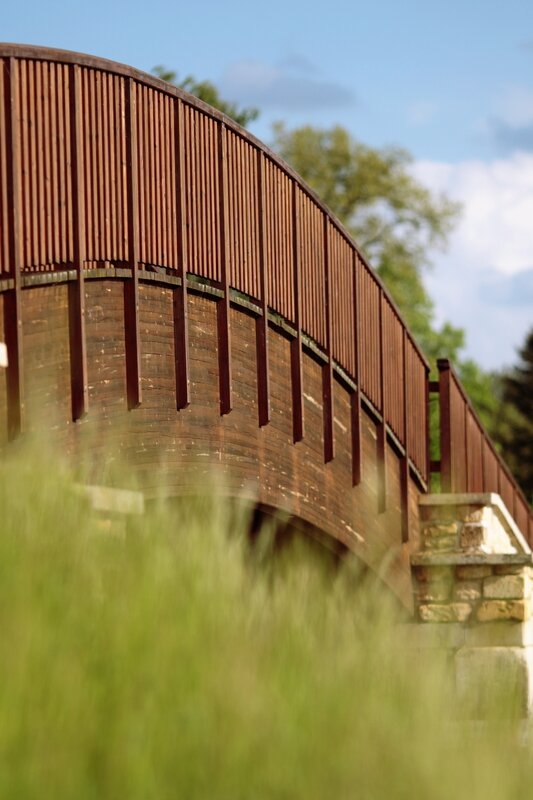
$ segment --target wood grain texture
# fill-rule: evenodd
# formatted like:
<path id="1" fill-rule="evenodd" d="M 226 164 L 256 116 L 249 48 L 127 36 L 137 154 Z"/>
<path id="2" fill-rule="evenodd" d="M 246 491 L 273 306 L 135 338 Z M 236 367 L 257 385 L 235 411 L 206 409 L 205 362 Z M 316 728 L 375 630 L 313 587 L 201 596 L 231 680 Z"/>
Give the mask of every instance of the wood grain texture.
<path id="1" fill-rule="evenodd" d="M 171 496 L 205 485 L 216 474 L 228 492 L 284 511 L 339 541 L 376 570 L 388 553 L 401 547 L 400 459 L 390 447 L 387 461 L 390 503 L 386 514 L 378 514 L 378 465 L 376 455 L 376 422 L 363 411 L 361 418 L 361 447 L 365 470 L 359 487 L 352 486 L 351 390 L 334 377 L 332 384 L 336 452 L 333 461 L 324 461 L 322 366 L 307 350 L 302 353 L 303 401 L 308 424 L 305 440 L 293 444 L 291 342 L 276 326 L 269 325 L 271 421 L 266 427 L 258 424 L 258 372 L 255 317 L 244 309 L 231 306 L 233 381 L 233 411 L 221 416 L 219 404 L 217 343 L 217 300 L 199 292 L 188 292 L 188 302 L 191 405 L 177 412 L 175 405 L 175 377 L 173 287 L 139 281 L 139 320 L 143 405 L 128 410 L 126 354 L 122 279 L 86 280 L 86 337 L 88 372 L 89 412 L 77 425 L 71 425 L 68 283 L 40 286 L 24 289 L 23 333 L 29 429 L 45 429 L 48 441 L 73 458 L 85 460 L 89 474 L 96 475 L 110 461 L 136 471 L 139 483 L 149 498 L 162 491 Z M 408 603 L 409 571 L 393 559 L 388 584 Z M 0 442 L 6 439 L 5 396 L 0 373 Z M 416 503 L 409 510 L 411 526 L 417 528 Z M 409 480 L 410 492 L 417 494 L 416 482 Z"/>
<path id="2" fill-rule="evenodd" d="M 97 361 L 117 347 L 116 373 L 109 386 L 125 371 L 126 407 L 137 421 L 144 391 L 158 392 L 143 374 L 157 359 L 142 329 L 141 275 L 161 276 L 161 296 L 172 309 L 174 413 L 186 420 L 194 398 L 188 312 L 194 305 L 187 294 L 210 295 L 211 354 L 217 362 L 218 412 L 228 419 L 218 423 L 233 432 L 241 340 L 232 341 L 231 328 L 247 319 L 254 331 L 245 356 L 254 360 L 254 397 L 248 397 L 258 430 L 269 430 L 275 418 L 276 358 L 285 358 L 290 400 L 291 458 L 311 447 L 316 471 L 344 485 L 345 475 L 337 475 L 339 424 L 350 431 L 349 493 L 376 491 L 383 520 L 395 509 L 395 487 L 401 486 L 404 541 L 411 521 L 405 517 L 413 477 L 424 490 L 430 482 L 428 364 L 403 321 L 391 297 L 344 228 L 296 174 L 260 142 L 223 115 L 173 86 L 127 67 L 88 56 L 47 49 L 4 44 L 0 46 L 0 270 L 3 329 L 10 356 L 4 387 L 7 436 L 14 438 L 23 428 L 28 373 L 24 363 L 26 304 L 39 295 L 36 278 L 48 289 L 63 285 L 67 296 L 71 418 L 80 423 L 96 390 L 97 405 L 105 407 L 105 385 L 90 382 Z M 514 479 L 498 456 L 455 377 L 451 376 L 441 393 L 444 412 L 441 466 L 444 482 L 470 491 L 496 486 L 520 524 L 530 529 L 532 518 Z M 101 306 L 115 316 L 99 339 L 102 353 L 94 352 L 96 306 L 87 307 L 101 281 L 106 287 Z M 377 423 L 373 457 L 365 449 L 365 411 Z M 329 478 L 314 497 L 336 506 L 338 489 Z M 392 457 L 391 443 L 404 462 Z M 346 394 L 337 398 L 340 381 Z M 114 306 L 118 290 L 123 304 Z"/>

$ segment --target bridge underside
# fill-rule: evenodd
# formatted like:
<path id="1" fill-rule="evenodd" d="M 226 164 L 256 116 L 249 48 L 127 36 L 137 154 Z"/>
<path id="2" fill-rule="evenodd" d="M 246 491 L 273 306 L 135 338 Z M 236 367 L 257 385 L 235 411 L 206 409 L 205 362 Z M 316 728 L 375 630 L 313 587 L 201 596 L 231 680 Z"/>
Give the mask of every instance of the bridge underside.
<path id="1" fill-rule="evenodd" d="M 98 467 L 110 456 L 134 468 L 147 498 L 163 492 L 172 497 L 201 486 L 214 469 L 230 494 L 246 494 L 256 503 L 288 512 L 349 549 L 374 570 L 384 569 L 388 585 L 409 605 L 411 601 L 409 554 L 417 545 L 419 488 L 411 476 L 409 483 L 410 544 L 402 544 L 400 460 L 390 440 L 386 450 L 387 510 L 379 512 L 377 420 L 368 409 L 362 416 L 362 481 L 356 488 L 351 485 L 350 393 L 337 377 L 333 382 L 335 458 L 324 464 L 322 392 L 322 367 L 314 353 L 303 349 L 304 440 L 293 444 L 290 341 L 274 323 L 269 326 L 269 344 L 271 421 L 261 428 L 258 421 L 256 339 L 256 320 L 242 305 L 232 305 L 230 313 L 233 403 L 232 413 L 221 416 L 218 377 L 216 299 L 199 286 L 188 293 L 190 376 L 190 407 L 176 411 L 173 287 L 153 277 L 139 284 L 142 395 L 141 406 L 128 411 L 123 281 L 119 279 L 86 279 L 86 330 L 90 411 L 82 420 L 72 423 L 70 376 L 68 282 L 24 288 L 22 305 L 23 377 L 26 400 L 26 429 L 45 429 L 50 442 L 72 458 L 87 457 Z M 6 371 L 0 371 L 0 441 L 7 438 Z M 4 304 L 0 301 L 0 327 L 2 331 Z"/>

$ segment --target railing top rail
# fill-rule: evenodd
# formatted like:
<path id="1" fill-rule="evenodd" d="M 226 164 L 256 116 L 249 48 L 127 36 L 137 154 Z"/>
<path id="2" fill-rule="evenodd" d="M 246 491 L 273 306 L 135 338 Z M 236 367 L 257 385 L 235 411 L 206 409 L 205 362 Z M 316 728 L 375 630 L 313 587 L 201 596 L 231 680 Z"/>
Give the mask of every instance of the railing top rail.
<path id="1" fill-rule="evenodd" d="M 109 59 L 71 51 L 32 45 L 0 42 L 0 58 L 32 59 L 76 65 L 108 72 L 132 79 L 177 98 L 217 120 L 259 150 L 288 176 L 295 181 L 300 188 L 317 206 L 331 223 L 355 251 L 369 273 L 378 285 L 404 328 L 408 337 L 425 367 L 429 371 L 429 362 L 406 324 L 396 303 L 388 290 L 372 267 L 362 247 L 358 245 L 354 238 L 331 211 L 290 165 L 252 134 L 223 113 L 180 88 L 138 69 Z"/>
<path id="2" fill-rule="evenodd" d="M 512 484 L 514 489 L 526 505 L 529 507 L 529 503 L 521 488 L 514 477 L 509 468 L 497 450 L 495 445 L 480 419 L 473 405 L 464 388 L 458 375 L 449 359 L 445 358 L 437 360 L 438 372 L 449 371 L 469 411 L 484 437 L 486 442 L 499 463 L 501 467 Z M 530 510 L 530 516 L 533 516 L 533 511 Z"/>

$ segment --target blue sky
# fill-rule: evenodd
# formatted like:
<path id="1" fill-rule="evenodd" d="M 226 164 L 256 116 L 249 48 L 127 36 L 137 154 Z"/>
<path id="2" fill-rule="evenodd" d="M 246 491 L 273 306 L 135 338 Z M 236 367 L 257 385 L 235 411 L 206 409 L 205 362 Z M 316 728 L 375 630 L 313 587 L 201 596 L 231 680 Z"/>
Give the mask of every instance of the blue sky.
<path id="1" fill-rule="evenodd" d="M 27 0 L 3 5 L 0 26 L 0 39 L 77 50 L 124 62 L 148 71 L 157 63 L 217 83 L 227 98 L 262 108 L 261 117 L 251 130 L 262 139 L 269 141 L 272 120 L 283 119 L 291 126 L 306 123 L 324 126 L 341 123 L 363 142 L 375 146 L 398 143 L 413 153 L 415 175 L 435 191 L 445 191 L 463 204 L 463 214 L 446 253 L 433 253 L 434 268 L 425 281 L 436 303 L 437 318 L 462 326 L 467 330 L 467 353 L 490 369 L 513 363 L 533 316 L 533 4 L 525 0 L 456 0 L 420 2 L 386 0 L 316 3 L 291 0 L 256 3 L 244 0 L 139 3 L 128 1 Z"/>

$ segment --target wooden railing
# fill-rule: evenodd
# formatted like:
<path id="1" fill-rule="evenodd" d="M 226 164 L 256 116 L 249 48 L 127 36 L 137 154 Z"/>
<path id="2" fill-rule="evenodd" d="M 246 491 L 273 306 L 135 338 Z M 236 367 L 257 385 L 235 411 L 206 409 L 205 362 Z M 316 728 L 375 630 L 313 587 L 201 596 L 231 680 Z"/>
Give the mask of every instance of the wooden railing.
<path id="1" fill-rule="evenodd" d="M 454 493 L 491 492 L 499 494 L 522 532 L 529 542 L 533 542 L 533 513 L 519 486 L 495 448 L 472 406 L 458 377 L 447 359 L 438 360 L 439 379 L 438 385 L 440 412 L 440 459 L 441 491 Z"/>
<path id="2" fill-rule="evenodd" d="M 427 411 L 426 402 L 427 364 L 389 295 L 346 231 L 295 173 L 260 142 L 223 115 L 168 83 L 115 63 L 73 53 L 13 45 L 0 45 L 0 279 L 10 279 L 5 319 L 12 363 L 10 379 L 11 429 L 21 426 L 22 404 L 21 368 L 22 350 L 18 326 L 21 285 L 27 273 L 75 270 L 70 295 L 71 348 L 81 357 L 73 359 L 72 390 L 74 420 L 87 411 L 87 370 L 84 349 L 84 279 L 88 269 L 122 268 L 125 282 L 128 397 L 132 407 L 141 402 L 138 314 L 138 280 L 142 270 L 165 271 L 180 279 L 176 299 L 176 406 L 188 404 L 186 313 L 187 278 L 198 277 L 219 289 L 218 315 L 221 412 L 232 410 L 229 310 L 233 290 L 248 296 L 258 309 L 260 424 L 269 421 L 267 328 L 269 313 L 281 318 L 292 332 L 292 363 L 294 439 L 304 436 L 301 361 L 302 348 L 310 339 L 320 352 L 324 366 L 324 453 L 326 461 L 334 456 L 332 390 L 333 375 L 343 376 L 353 391 L 354 484 L 360 477 L 359 416 L 362 402 L 375 414 L 379 425 L 379 446 L 383 454 L 388 433 L 402 450 L 407 471 L 410 465 L 424 484 L 428 479 Z"/>
<path id="3" fill-rule="evenodd" d="M 229 303 L 244 295 L 256 317 L 259 425 L 270 420 L 268 327 L 277 323 L 291 340 L 292 419 L 294 441 L 304 438 L 302 350 L 309 347 L 322 364 L 325 462 L 334 458 L 333 379 L 341 380 L 351 393 L 353 485 L 361 480 L 361 407 L 377 421 L 380 462 L 380 507 L 386 507 L 385 462 L 387 437 L 401 456 L 402 505 L 406 522 L 410 469 L 424 490 L 429 480 L 428 365 L 385 288 L 345 229 L 286 163 L 224 115 L 170 84 L 120 64 L 69 52 L 5 44 L 0 46 L 0 286 L 4 299 L 4 326 L 9 355 L 7 382 L 9 432 L 13 437 L 22 429 L 24 414 L 21 320 L 22 288 L 35 273 L 63 273 L 68 282 L 72 413 L 74 421 L 87 413 L 89 400 L 85 335 L 84 280 L 95 268 L 124 281 L 126 365 L 128 404 L 132 408 L 142 403 L 138 283 L 150 270 L 175 277 L 174 297 L 176 408 L 188 405 L 187 291 L 193 281 L 216 289 L 220 411 L 228 414 L 233 406 Z M 526 502 L 488 440 L 450 368 L 441 368 L 443 486 L 453 491 L 499 490 L 520 525 L 532 525 Z"/>

